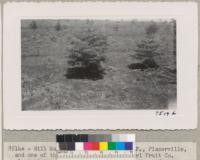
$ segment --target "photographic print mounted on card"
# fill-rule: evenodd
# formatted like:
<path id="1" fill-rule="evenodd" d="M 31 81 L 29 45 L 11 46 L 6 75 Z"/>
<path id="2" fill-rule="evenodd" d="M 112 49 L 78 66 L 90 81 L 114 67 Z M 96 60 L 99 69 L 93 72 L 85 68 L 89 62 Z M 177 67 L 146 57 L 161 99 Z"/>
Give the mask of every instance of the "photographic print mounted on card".
<path id="1" fill-rule="evenodd" d="M 195 2 L 160 3 L 146 2 L 141 3 L 135 2 L 91 2 L 79 3 L 75 2 L 55 3 L 24 3 L 6 3 L 4 13 L 4 127 L 8 129 L 134 129 L 173 129 L 196 128 L 197 94 L 197 7 Z M 186 118 L 188 123 L 182 123 Z M 58 12 L 51 13 L 52 9 Z M 184 10 L 188 10 L 188 15 Z"/>

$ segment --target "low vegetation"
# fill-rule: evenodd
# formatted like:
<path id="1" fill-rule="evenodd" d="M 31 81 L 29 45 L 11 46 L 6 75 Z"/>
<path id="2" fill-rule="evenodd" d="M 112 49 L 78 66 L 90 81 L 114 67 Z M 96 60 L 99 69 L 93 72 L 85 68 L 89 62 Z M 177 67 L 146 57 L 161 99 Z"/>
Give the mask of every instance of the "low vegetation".
<path id="1" fill-rule="evenodd" d="M 101 20 L 97 21 L 83 20 L 23 20 L 22 23 L 22 102 L 22 110 L 65 110 L 70 109 L 74 110 L 89 109 L 95 110 L 110 109 L 165 109 L 175 105 L 176 99 L 176 47 L 175 40 L 174 21 L 160 21 L 156 22 L 150 21 L 117 21 Z"/>

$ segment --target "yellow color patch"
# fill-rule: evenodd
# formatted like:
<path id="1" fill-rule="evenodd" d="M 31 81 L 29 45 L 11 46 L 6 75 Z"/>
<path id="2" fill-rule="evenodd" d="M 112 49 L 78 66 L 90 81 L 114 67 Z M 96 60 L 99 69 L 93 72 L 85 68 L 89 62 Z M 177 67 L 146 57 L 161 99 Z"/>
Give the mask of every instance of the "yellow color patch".
<path id="1" fill-rule="evenodd" d="M 100 142 L 99 147 L 99 149 L 103 151 L 104 150 L 108 150 L 108 142 Z"/>

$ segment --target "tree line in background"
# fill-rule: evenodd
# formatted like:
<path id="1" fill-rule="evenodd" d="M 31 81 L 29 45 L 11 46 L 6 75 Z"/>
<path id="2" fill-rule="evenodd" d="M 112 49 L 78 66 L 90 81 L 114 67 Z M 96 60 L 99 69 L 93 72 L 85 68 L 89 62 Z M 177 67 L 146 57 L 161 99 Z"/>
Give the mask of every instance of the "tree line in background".
<path id="1" fill-rule="evenodd" d="M 31 20 L 30 26 L 29 24 L 30 29 L 36 30 L 38 27 L 37 23 L 34 19 L 32 22 Z M 62 30 L 61 24 L 60 21 L 57 21 L 57 22 L 55 26 L 55 30 L 58 31 Z"/>
<path id="2" fill-rule="evenodd" d="M 66 75 L 67 78 L 76 79 L 91 79 L 95 80 L 98 79 L 102 79 L 104 74 L 105 69 L 103 63 L 105 62 L 106 58 L 105 54 L 108 43 L 107 42 L 107 36 L 103 34 L 103 33 L 96 29 L 90 24 L 89 27 L 87 27 L 80 32 L 74 35 L 75 37 L 71 43 L 70 53 L 68 57 L 68 67 Z M 135 53 L 130 56 L 134 59 L 138 59 L 139 63 L 133 63 L 128 65 L 128 69 L 140 69 L 142 70 L 150 68 L 158 68 L 159 66 L 155 60 L 155 56 L 159 54 L 157 51 L 159 45 L 157 41 L 156 43 L 155 36 L 158 30 L 157 24 L 153 23 L 146 28 L 145 33 L 145 38 L 144 38 L 136 44 Z M 36 21 L 32 21 L 30 24 L 30 28 L 34 30 L 38 28 Z M 62 30 L 62 27 L 59 20 L 55 26 L 55 30 L 58 31 Z M 120 26 L 116 25 L 113 27 L 113 31 L 118 32 Z"/>

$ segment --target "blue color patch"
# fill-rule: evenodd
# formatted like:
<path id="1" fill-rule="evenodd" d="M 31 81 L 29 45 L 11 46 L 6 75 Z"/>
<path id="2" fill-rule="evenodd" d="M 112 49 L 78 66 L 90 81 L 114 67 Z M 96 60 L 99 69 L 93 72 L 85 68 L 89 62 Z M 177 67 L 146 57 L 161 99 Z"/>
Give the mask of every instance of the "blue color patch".
<path id="1" fill-rule="evenodd" d="M 125 150 L 133 150 L 133 143 L 131 142 L 126 142 L 125 145 Z"/>
<path id="2" fill-rule="evenodd" d="M 116 150 L 125 150 L 125 142 L 116 142 Z"/>

